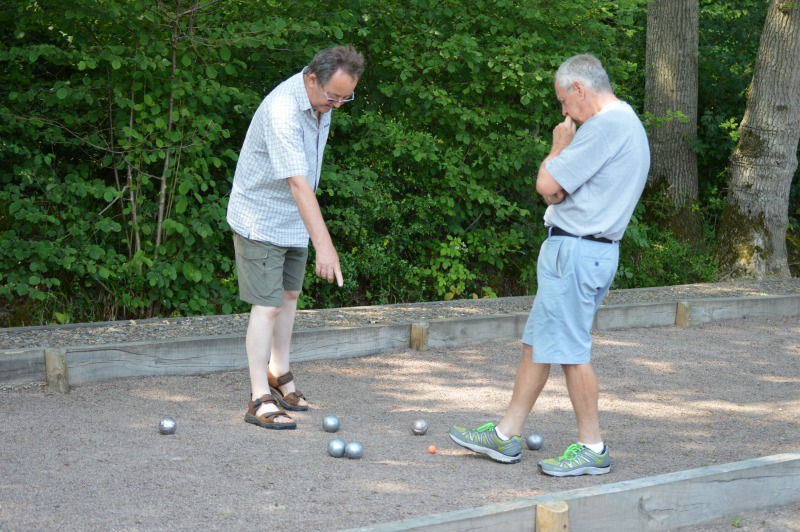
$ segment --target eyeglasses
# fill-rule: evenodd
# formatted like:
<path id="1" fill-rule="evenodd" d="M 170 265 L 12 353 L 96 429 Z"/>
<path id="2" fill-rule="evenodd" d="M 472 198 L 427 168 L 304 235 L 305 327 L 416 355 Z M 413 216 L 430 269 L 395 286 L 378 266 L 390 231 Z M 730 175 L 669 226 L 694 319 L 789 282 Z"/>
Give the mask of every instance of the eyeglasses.
<path id="1" fill-rule="evenodd" d="M 329 103 L 338 103 L 340 104 L 350 102 L 354 100 L 355 98 L 355 94 L 354 92 L 348 97 L 344 99 L 339 100 L 339 99 L 332 98 L 326 93 L 324 89 L 322 89 L 323 93 Z M 320 88 L 322 88 L 321 85 Z"/>

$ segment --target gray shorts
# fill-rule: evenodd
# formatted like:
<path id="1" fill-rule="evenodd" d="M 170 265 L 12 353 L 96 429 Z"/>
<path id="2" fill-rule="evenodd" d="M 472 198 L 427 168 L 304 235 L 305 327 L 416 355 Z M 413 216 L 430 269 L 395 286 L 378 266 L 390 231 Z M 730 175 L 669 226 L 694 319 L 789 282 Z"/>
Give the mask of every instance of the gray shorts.
<path id="1" fill-rule="evenodd" d="M 234 232 L 233 236 L 240 297 L 241 300 L 251 304 L 268 307 L 279 307 L 283 305 L 285 291 L 298 291 L 302 290 L 308 253 L 308 248 L 282 247 L 263 242 L 248 239 Z"/>
<path id="2" fill-rule="evenodd" d="M 582 364 L 590 362 L 592 341 L 591 330 L 596 312 L 615 276 L 619 258 L 619 243 L 602 243 L 565 236 L 550 236 L 541 246 L 537 266 L 537 276 L 538 286 L 532 309 L 523 334 L 523 343 L 533 346 L 533 361 L 539 363 Z"/>

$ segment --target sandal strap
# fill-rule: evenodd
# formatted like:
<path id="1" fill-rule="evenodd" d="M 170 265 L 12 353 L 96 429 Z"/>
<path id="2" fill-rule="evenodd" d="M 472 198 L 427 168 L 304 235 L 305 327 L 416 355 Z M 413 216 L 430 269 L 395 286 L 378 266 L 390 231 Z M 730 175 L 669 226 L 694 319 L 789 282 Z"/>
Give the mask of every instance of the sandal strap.
<path id="1" fill-rule="evenodd" d="M 305 396 L 298 390 L 293 391 L 285 394 L 280 390 L 280 387 L 286 384 L 294 381 L 293 375 L 291 371 L 279 377 L 275 377 L 268 369 L 268 381 L 272 394 L 274 394 L 278 397 L 278 401 L 285 407 L 291 410 L 293 406 L 298 408 L 296 409 L 306 409 L 300 406 L 299 401 L 306 400 Z"/>
<path id="2" fill-rule="evenodd" d="M 251 401 L 251 405 L 252 415 L 265 422 L 272 422 L 277 417 L 284 417 L 291 418 L 281 407 L 275 399 L 273 395 L 269 394 L 265 394 L 259 398 Z M 273 404 L 278 409 L 275 411 L 266 412 L 260 415 L 257 415 L 257 409 L 263 404 Z"/>
<path id="3" fill-rule="evenodd" d="M 293 375 L 291 371 L 290 371 L 285 374 L 281 376 L 275 378 L 276 383 L 277 381 L 277 386 L 282 386 L 288 383 L 293 381 Z"/>
<path id="4" fill-rule="evenodd" d="M 272 423 L 276 420 L 274 418 L 283 417 L 287 418 L 291 420 L 292 418 L 281 409 L 277 411 L 273 412 L 267 412 L 257 416 L 257 418 L 263 422 L 268 423 Z M 289 423 L 285 423 L 288 425 Z"/>
<path id="5" fill-rule="evenodd" d="M 278 404 L 273 395 L 269 394 L 266 394 L 258 398 L 251 401 L 252 407 L 254 411 L 263 404 L 272 404 L 280 408 L 279 404 Z"/>
<path id="6" fill-rule="evenodd" d="M 283 396 L 283 400 L 292 405 L 298 405 L 300 399 L 305 399 L 304 395 L 300 391 L 296 391 L 290 393 Z"/>

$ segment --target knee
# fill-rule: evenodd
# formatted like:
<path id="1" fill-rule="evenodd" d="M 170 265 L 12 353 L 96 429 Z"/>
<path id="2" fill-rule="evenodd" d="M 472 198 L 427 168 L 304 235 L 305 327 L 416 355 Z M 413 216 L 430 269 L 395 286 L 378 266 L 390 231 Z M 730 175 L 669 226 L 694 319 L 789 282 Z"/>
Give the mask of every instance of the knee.
<path id="1" fill-rule="evenodd" d="M 262 320 L 271 320 L 275 319 L 280 312 L 283 307 L 269 307 L 257 305 L 253 305 L 251 311 L 251 316 L 257 319 Z"/>
<path id="2" fill-rule="evenodd" d="M 296 302 L 298 299 L 301 292 L 302 291 L 296 290 L 298 291 L 293 291 L 285 290 L 284 293 L 284 301 L 289 302 Z"/>

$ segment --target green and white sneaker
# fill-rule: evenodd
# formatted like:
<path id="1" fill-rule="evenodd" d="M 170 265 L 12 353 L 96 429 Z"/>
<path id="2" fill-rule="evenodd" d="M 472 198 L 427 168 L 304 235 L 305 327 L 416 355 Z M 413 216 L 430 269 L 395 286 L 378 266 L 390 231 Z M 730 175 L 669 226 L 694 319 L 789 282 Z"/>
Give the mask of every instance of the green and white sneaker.
<path id="1" fill-rule="evenodd" d="M 448 431 L 452 440 L 459 445 L 473 451 L 484 454 L 496 461 L 504 463 L 518 463 L 521 458 L 521 436 L 513 436 L 507 441 L 500 439 L 495 432 L 495 425 L 490 422 L 476 429 L 467 429 L 459 427 L 453 427 Z"/>
<path id="2" fill-rule="evenodd" d="M 546 475 L 561 477 L 568 476 L 591 475 L 597 475 L 609 473 L 611 470 L 611 462 L 607 445 L 602 453 L 598 454 L 580 444 L 576 443 L 569 446 L 560 457 L 546 460 L 540 461 L 538 465 L 540 472 Z"/>

